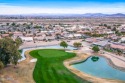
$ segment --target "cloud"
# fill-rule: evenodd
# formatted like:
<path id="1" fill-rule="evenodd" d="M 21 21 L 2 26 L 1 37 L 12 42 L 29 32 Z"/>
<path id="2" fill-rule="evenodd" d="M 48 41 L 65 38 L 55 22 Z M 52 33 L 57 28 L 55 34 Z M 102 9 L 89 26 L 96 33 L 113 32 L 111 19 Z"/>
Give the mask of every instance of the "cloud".
<path id="1" fill-rule="evenodd" d="M 79 7 L 75 7 L 75 6 L 70 8 L 66 7 L 68 8 L 51 8 L 43 7 L 45 8 L 41 7 L 36 7 L 20 6 L 15 6 L 9 5 L 5 3 L 5 4 L 0 3 L 0 14 L 8 14 L 6 15 L 13 14 L 38 14 L 42 13 L 57 14 L 77 14 L 92 13 L 105 13 L 109 14 L 116 13 L 125 13 L 125 9 L 123 8 L 125 8 L 125 4 L 122 3 L 116 4 L 117 3 L 113 4 L 91 4 L 87 5 L 87 4 L 83 6 Z"/>

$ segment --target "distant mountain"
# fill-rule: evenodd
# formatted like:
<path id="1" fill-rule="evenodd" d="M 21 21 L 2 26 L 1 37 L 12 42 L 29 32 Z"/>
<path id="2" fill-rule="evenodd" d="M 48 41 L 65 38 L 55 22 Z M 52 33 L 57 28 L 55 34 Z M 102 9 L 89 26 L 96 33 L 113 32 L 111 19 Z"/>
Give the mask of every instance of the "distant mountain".
<path id="1" fill-rule="evenodd" d="M 99 18 L 103 17 L 101 18 L 106 17 L 125 17 L 125 14 L 120 13 L 114 14 L 110 14 L 96 13 L 87 13 L 85 14 L 28 14 L 24 15 L 26 14 L 20 15 L 0 15 L 0 18 L 11 18 L 9 19 L 14 18 L 16 18 L 14 19 L 19 18 L 23 19 L 26 18 L 82 18 L 87 17 L 98 18 L 99 16 Z"/>
<path id="2" fill-rule="evenodd" d="M 107 14 L 97 13 L 87 13 L 82 15 L 85 17 L 102 17 L 107 16 Z"/>
<path id="3" fill-rule="evenodd" d="M 112 17 L 125 17 L 125 14 L 119 13 L 110 15 L 108 16 Z"/>
<path id="4" fill-rule="evenodd" d="M 108 14 L 96 13 L 85 13 L 87 14 L 83 14 L 82 16 L 87 17 L 125 17 L 125 14 L 120 13 L 114 14 Z"/>

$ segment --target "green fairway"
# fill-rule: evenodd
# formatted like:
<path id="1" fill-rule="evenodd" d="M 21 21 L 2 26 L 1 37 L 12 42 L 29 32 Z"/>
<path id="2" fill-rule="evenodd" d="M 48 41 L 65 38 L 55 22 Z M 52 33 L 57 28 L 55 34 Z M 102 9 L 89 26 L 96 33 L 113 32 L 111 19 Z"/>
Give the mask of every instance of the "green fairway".
<path id="1" fill-rule="evenodd" d="M 74 74 L 69 71 L 63 64 L 63 61 L 66 59 L 74 57 L 76 55 L 73 53 L 68 53 L 63 50 L 49 49 L 43 49 L 41 50 L 35 50 L 30 52 L 30 55 L 37 59 L 36 65 L 33 73 L 33 77 L 36 82 L 37 83 L 87 83 L 89 82 L 78 77 Z"/>

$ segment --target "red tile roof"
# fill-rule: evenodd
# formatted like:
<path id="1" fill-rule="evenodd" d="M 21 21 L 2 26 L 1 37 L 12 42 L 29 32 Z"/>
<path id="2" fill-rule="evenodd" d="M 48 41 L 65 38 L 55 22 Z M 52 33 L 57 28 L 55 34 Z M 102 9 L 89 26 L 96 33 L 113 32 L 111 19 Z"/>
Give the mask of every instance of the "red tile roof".
<path id="1" fill-rule="evenodd" d="M 123 45 L 111 44 L 112 49 L 113 48 L 125 50 L 125 46 Z"/>

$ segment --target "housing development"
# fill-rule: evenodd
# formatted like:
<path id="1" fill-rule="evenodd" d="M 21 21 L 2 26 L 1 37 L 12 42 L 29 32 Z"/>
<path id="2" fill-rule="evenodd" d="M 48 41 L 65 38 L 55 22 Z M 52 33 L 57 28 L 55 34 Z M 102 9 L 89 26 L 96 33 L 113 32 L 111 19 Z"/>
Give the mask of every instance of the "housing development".
<path id="1" fill-rule="evenodd" d="M 125 0 L 0 0 L 0 83 L 125 83 Z"/>
<path id="2" fill-rule="evenodd" d="M 12 39 L 21 38 L 21 39 L 23 42 L 23 44 L 28 44 L 32 43 L 29 47 L 32 47 L 32 45 L 37 45 L 38 43 L 42 44 L 44 44 L 39 42 L 47 42 L 60 41 L 64 40 L 68 42 L 70 42 L 73 40 L 77 40 L 81 39 L 83 41 L 87 42 L 92 45 L 96 45 L 106 50 L 112 51 L 117 53 L 117 51 L 121 53 L 119 54 L 123 54 L 125 53 L 124 49 L 125 49 L 124 45 L 125 41 L 125 20 L 122 18 L 85 18 L 81 19 L 41 19 L 2 19 L 0 23 L 0 31 L 1 33 L 0 38 L 11 37 Z M 29 46 L 27 45 L 21 45 L 24 46 L 28 47 Z"/>
<path id="3" fill-rule="evenodd" d="M 96 82 L 103 83 L 125 83 L 124 75 L 125 77 L 125 21 L 124 17 L 94 17 L 90 17 L 78 18 L 74 17 L 66 18 L 37 18 L 31 17 L 33 18 L 25 17 L 20 19 L 18 16 L 18 18 L 10 17 L 1 18 L 0 23 L 0 34 L 1 46 L 0 44 L 1 52 L 1 59 L 2 65 L 1 63 L 0 78 L 0 82 L 3 83 L 43 83 L 63 83 L 61 82 L 68 83 L 87 83 L 91 82 L 98 83 Z M 10 50 L 17 50 L 13 48 L 19 48 L 17 49 L 20 53 L 21 58 L 18 56 L 12 57 L 12 60 L 7 63 L 7 64 L 3 62 L 9 55 L 3 53 L 4 49 L 8 49 L 8 51 L 4 50 L 12 56 Z M 14 46 L 7 42 L 11 41 L 15 41 L 15 43 L 20 46 L 12 47 Z M 44 58 L 38 58 L 38 56 L 42 56 Z M 5 45 L 8 47 L 1 47 Z M 8 55 L 3 59 L 2 57 Z M 15 66 L 12 65 L 14 61 Z M 2 64 L 6 64 L 3 67 Z M 96 68 L 88 67 L 92 66 Z M 62 52 L 59 50 L 63 50 Z M 66 60 L 66 56 L 68 56 L 67 58 Z M 38 54 L 33 53 L 39 53 Z"/>

